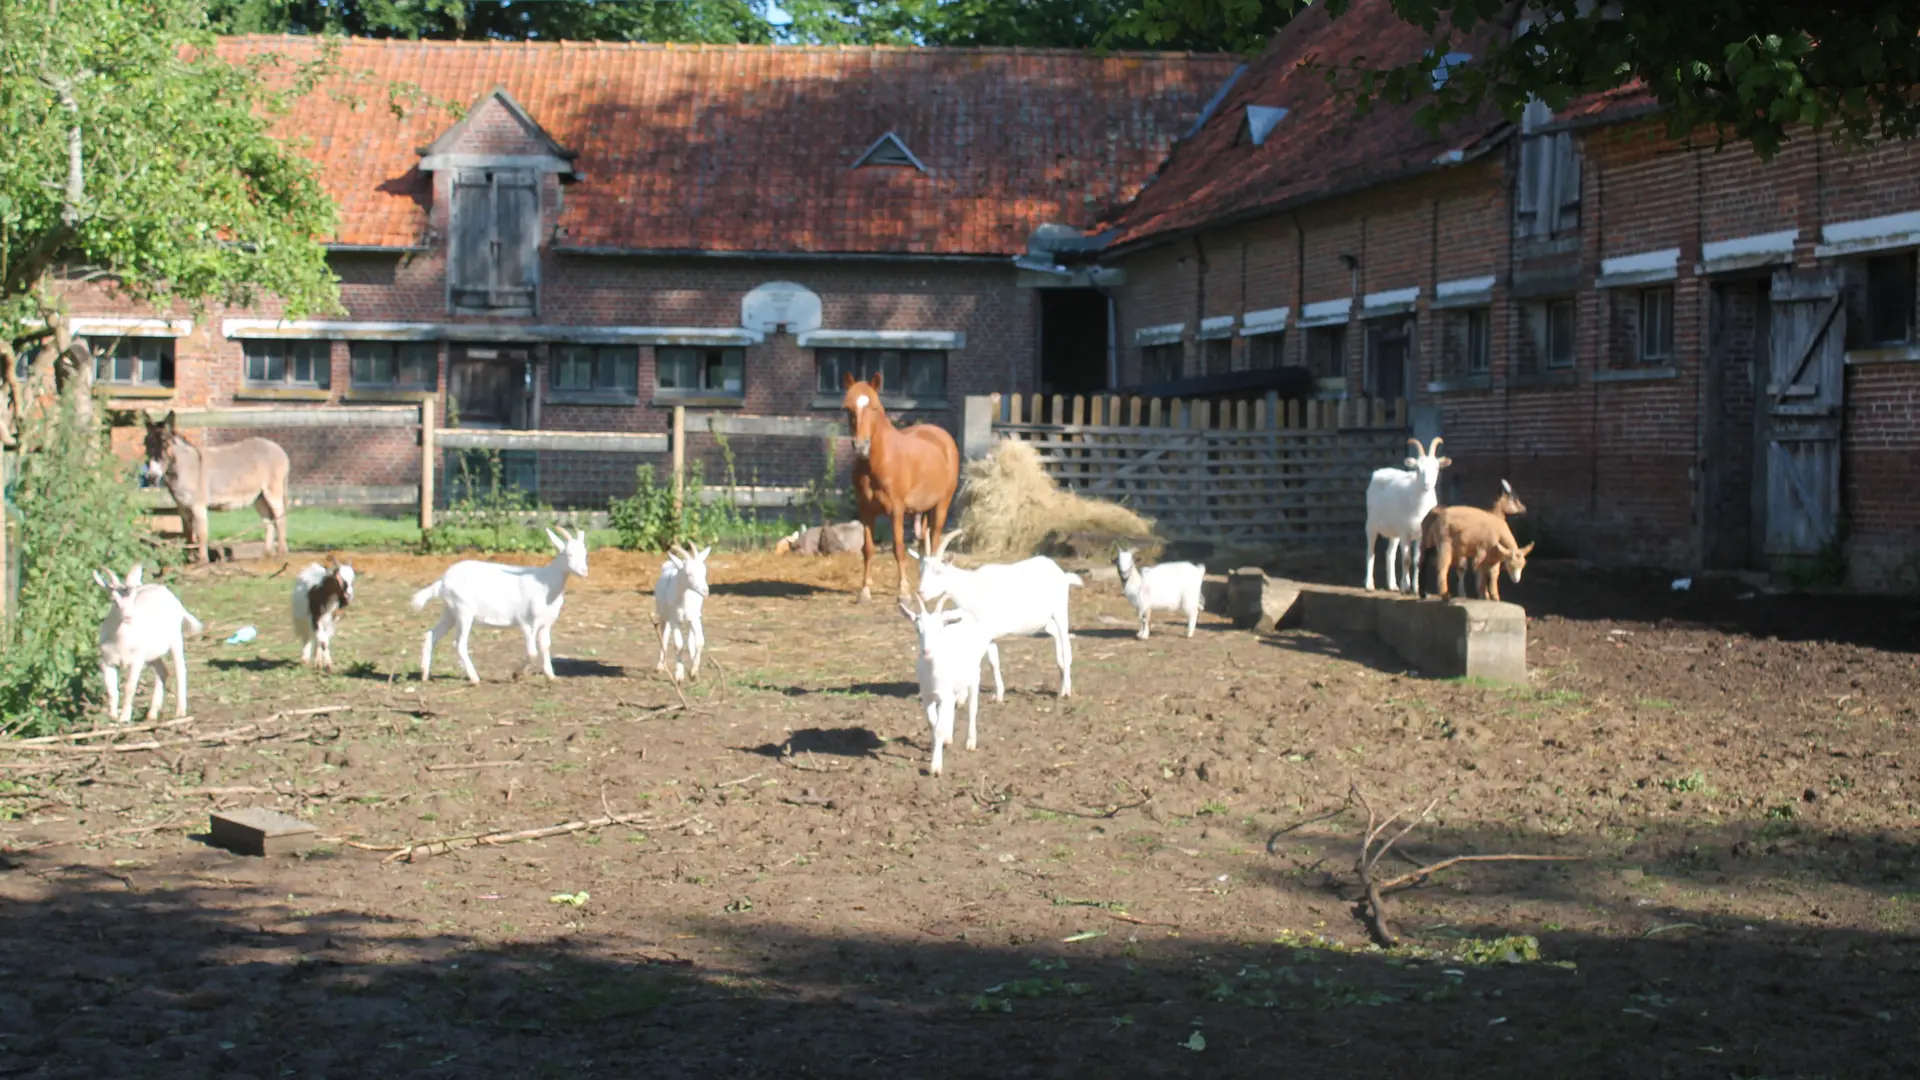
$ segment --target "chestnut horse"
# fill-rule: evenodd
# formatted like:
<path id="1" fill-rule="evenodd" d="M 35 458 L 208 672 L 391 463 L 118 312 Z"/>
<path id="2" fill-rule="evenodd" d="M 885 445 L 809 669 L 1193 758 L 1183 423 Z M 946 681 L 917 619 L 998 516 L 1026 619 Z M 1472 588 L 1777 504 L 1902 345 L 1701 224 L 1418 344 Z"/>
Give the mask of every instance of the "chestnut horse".
<path id="1" fill-rule="evenodd" d="M 891 524 L 900 598 L 907 597 L 905 519 L 910 514 L 933 513 L 930 536 L 941 535 L 959 481 L 959 449 L 947 431 L 933 424 L 917 424 L 898 430 L 885 413 L 880 396 L 882 376 L 877 373 L 860 382 L 849 372 L 843 374 L 843 407 L 847 409 L 855 454 L 852 474 L 857 514 L 862 526 L 863 580 L 858 600 L 871 600 L 871 562 L 875 548 L 873 530 L 878 516 L 885 513 Z"/>

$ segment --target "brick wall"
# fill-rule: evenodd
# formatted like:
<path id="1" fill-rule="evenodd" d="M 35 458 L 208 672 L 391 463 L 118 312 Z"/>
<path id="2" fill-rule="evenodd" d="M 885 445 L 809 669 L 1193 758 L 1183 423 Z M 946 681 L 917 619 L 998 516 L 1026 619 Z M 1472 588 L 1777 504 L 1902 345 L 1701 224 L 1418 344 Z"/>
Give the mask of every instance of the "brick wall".
<path id="1" fill-rule="evenodd" d="M 1202 234 L 1205 278 L 1190 237 L 1122 253 L 1108 260 L 1129 275 L 1118 296 L 1123 368 L 1137 373 L 1140 353 L 1131 332 L 1141 326 L 1184 321 L 1191 336 L 1199 317 L 1271 308 L 1355 296 L 1346 367 L 1350 394 L 1359 392 L 1364 354 L 1360 297 L 1418 284 L 1419 399 L 1438 408 L 1452 465 L 1443 483 L 1447 499 L 1484 505 L 1508 478 L 1530 508 L 1519 528 L 1544 538 L 1547 550 L 1605 561 L 1681 568 L 1746 564 L 1753 522 L 1755 370 L 1766 371 L 1766 270 L 1712 280 L 1696 273 L 1703 243 L 1797 228 L 1794 266 L 1810 270 L 1825 264 L 1813 255 L 1822 224 L 1920 209 L 1920 152 L 1908 144 L 1847 154 L 1814 136 L 1798 139 L 1771 163 L 1761 163 L 1744 147 L 1693 149 L 1668 140 L 1656 122 L 1580 132 L 1582 195 L 1577 235 L 1562 243 L 1519 243 L 1510 228 L 1508 182 L 1519 153 L 1513 144 L 1479 162 Z M 1870 588 L 1920 576 L 1910 552 L 1920 547 L 1920 506 L 1892 493 L 1916 486 L 1920 364 L 1900 356 L 1848 366 L 1842 482 L 1854 584 Z M 1448 315 L 1430 304 L 1438 282 L 1495 276 L 1491 314 L 1491 371 L 1481 380 L 1441 369 Z M 1560 280 L 1576 306 L 1574 367 L 1544 378 L 1529 376 L 1532 348 L 1521 287 L 1544 295 L 1544 279 Z M 1641 287 L 1672 289 L 1672 362 L 1648 362 L 1639 350 Z M 1602 260 L 1679 248 L 1677 273 L 1668 281 L 1598 288 Z M 1305 363 L 1305 333 L 1289 327 L 1286 361 Z M 1721 289 L 1721 341 L 1710 339 L 1715 280 Z M 1342 253 L 1359 257 L 1357 275 L 1340 261 Z"/>

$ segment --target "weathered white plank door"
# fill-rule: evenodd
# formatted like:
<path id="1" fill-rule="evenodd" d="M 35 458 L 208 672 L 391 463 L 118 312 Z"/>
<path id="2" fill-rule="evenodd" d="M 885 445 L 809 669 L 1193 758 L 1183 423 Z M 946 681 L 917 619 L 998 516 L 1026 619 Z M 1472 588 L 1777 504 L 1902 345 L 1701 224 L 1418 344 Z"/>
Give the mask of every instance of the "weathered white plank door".
<path id="1" fill-rule="evenodd" d="M 1765 552 L 1770 556 L 1812 556 L 1835 537 L 1841 508 L 1840 469 L 1844 387 L 1845 312 L 1838 278 L 1827 272 L 1779 270 L 1773 276 L 1771 296 L 1772 327 L 1769 375 L 1762 399 L 1767 418 Z"/>

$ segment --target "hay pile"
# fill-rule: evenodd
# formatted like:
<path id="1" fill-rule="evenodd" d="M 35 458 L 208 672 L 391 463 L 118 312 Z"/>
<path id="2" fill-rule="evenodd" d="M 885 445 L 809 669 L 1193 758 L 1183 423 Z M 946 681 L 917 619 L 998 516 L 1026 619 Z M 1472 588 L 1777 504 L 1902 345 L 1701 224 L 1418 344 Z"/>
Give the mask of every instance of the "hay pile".
<path id="1" fill-rule="evenodd" d="M 990 455 L 966 464 L 964 479 L 967 500 L 965 534 L 958 546 L 977 556 L 990 559 L 1031 557 L 1049 535 L 1083 533 L 1142 538 L 1152 536 L 1152 522 L 1117 504 L 1074 494 L 1059 487 L 1045 472 L 1035 449 L 1023 441 L 1002 439 Z"/>

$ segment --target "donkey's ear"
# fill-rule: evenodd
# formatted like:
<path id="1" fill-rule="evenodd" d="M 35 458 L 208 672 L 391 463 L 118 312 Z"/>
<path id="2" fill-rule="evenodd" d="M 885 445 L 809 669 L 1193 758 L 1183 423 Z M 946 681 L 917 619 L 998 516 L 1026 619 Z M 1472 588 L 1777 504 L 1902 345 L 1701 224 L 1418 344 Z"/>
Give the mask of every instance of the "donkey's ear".
<path id="1" fill-rule="evenodd" d="M 166 429 L 171 432 L 177 429 L 176 414 L 175 410 L 169 410 L 163 422 Z"/>

